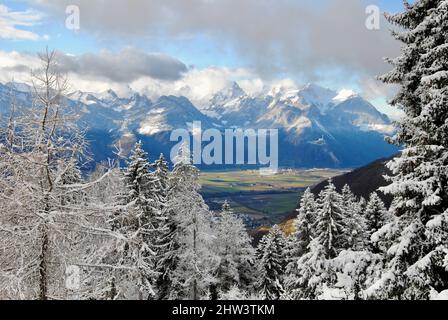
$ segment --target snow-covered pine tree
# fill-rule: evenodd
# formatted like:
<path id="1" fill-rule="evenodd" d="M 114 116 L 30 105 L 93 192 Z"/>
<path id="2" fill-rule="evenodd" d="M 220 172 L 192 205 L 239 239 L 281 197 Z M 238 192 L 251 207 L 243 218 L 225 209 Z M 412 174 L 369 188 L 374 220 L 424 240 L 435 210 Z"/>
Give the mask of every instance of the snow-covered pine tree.
<path id="1" fill-rule="evenodd" d="M 313 239 L 314 226 L 317 214 L 317 205 L 313 194 L 309 188 L 304 193 L 301 199 L 299 209 L 297 209 L 298 215 L 294 222 L 294 231 L 287 239 L 287 264 L 285 272 L 285 288 L 286 292 L 293 292 L 296 288 L 297 280 L 298 262 L 299 258 L 308 252 L 310 243 Z"/>
<path id="2" fill-rule="evenodd" d="M 328 251 L 319 241 L 320 240 L 316 238 L 311 241 L 307 252 L 297 260 L 297 268 L 294 274 L 288 278 L 288 285 L 284 297 L 285 299 L 298 300 L 306 299 L 307 300 L 311 300 L 318 299 L 323 293 L 327 287 L 332 285 L 336 280 L 336 275 L 332 265 L 331 260 L 327 259 Z"/>
<path id="3" fill-rule="evenodd" d="M 154 164 L 155 170 L 153 174 L 154 175 L 155 185 L 157 190 L 156 194 L 158 198 L 158 203 L 160 204 L 159 211 L 159 218 L 165 219 L 163 214 L 166 206 L 167 198 L 169 190 L 169 171 L 168 164 L 163 154 L 160 154 L 159 158 Z"/>
<path id="4" fill-rule="evenodd" d="M 371 285 L 373 281 L 378 278 L 382 270 L 383 258 L 381 254 L 375 254 L 367 250 L 358 251 L 348 250 L 344 250 L 334 259 L 331 262 L 333 270 L 338 274 L 338 281 L 332 287 L 333 296 L 330 298 L 345 300 L 358 300 L 367 298 L 365 297 L 364 290 Z"/>
<path id="5" fill-rule="evenodd" d="M 345 185 L 342 190 L 342 206 L 345 218 L 344 218 L 346 226 L 346 233 L 345 237 L 347 242 L 346 247 L 355 251 L 362 250 L 365 246 L 367 241 L 366 232 L 366 225 L 364 217 L 361 213 L 361 206 L 352 192 L 349 186 Z"/>
<path id="6" fill-rule="evenodd" d="M 343 199 L 330 179 L 325 189 L 321 192 L 317 201 L 317 212 L 311 230 L 312 239 L 308 245 L 306 252 L 288 267 L 288 275 L 286 279 L 286 292 L 284 296 L 287 299 L 318 299 L 323 294 L 324 290 L 335 282 L 336 278 L 335 272 L 332 265 L 331 259 L 335 258 L 348 244 L 347 237 L 347 232 L 346 217 L 343 206 Z"/>
<path id="7" fill-rule="evenodd" d="M 154 279 L 154 235 L 156 227 L 156 217 L 158 209 L 158 199 L 153 176 L 150 171 L 151 167 L 141 142 L 137 142 L 131 153 L 129 164 L 124 174 L 125 183 L 128 193 L 125 201 L 126 205 L 126 220 L 119 226 L 119 230 L 125 237 L 125 241 L 122 253 L 122 259 L 124 264 L 137 270 L 133 276 L 138 289 L 136 297 L 133 292 L 129 292 L 130 298 L 147 299 L 154 297 L 153 283 Z"/>
<path id="8" fill-rule="evenodd" d="M 370 197 L 365 210 L 365 214 L 367 230 L 367 234 L 370 240 L 371 235 L 376 232 L 381 228 L 387 223 L 390 222 L 389 214 L 386 208 L 384 203 L 375 191 L 370 196 Z"/>
<path id="9" fill-rule="evenodd" d="M 447 256 L 448 252 L 446 237 L 447 232 L 448 184 L 448 40 L 448 2 L 444 0 L 419 0 L 412 4 L 406 3 L 405 12 L 387 16 L 388 20 L 399 27 L 399 31 L 394 32 L 394 37 L 402 43 L 402 51 L 400 57 L 389 60 L 394 69 L 382 77 L 383 82 L 398 84 L 400 88 L 398 94 L 390 103 L 404 111 L 404 117 L 399 123 L 398 133 L 390 140 L 394 143 L 405 146 L 400 156 L 391 161 L 388 165 L 392 172 L 391 184 L 382 191 L 395 196 L 395 213 L 398 217 L 397 221 L 380 230 L 382 234 L 390 236 L 393 243 L 387 253 L 388 262 L 383 277 L 368 292 L 377 298 L 416 299 L 427 299 L 432 291 L 440 292 L 448 288 Z"/>
<path id="10" fill-rule="evenodd" d="M 157 293 L 157 299 L 163 300 L 175 295 L 170 292 L 176 290 L 173 286 L 172 276 L 178 265 L 178 257 L 176 256 L 181 246 L 180 240 L 181 228 L 175 213 L 171 205 L 174 199 L 170 199 L 175 193 L 172 188 L 174 187 L 174 177 L 170 177 L 168 165 L 162 153 L 155 164 L 156 169 L 155 174 L 158 180 L 160 190 L 161 202 L 160 214 L 158 220 L 158 235 L 155 240 L 157 256 L 156 261 L 156 270 L 158 275 L 156 283 Z"/>
<path id="11" fill-rule="evenodd" d="M 317 205 L 313 194 L 309 187 L 304 193 L 300 203 L 300 206 L 298 210 L 298 215 L 294 222 L 294 231 L 292 235 L 290 241 L 293 246 L 289 252 L 291 258 L 296 259 L 302 255 L 307 252 L 310 243 L 313 237 L 313 226 L 316 220 L 317 212 Z"/>
<path id="12" fill-rule="evenodd" d="M 158 269 L 164 276 L 159 279 L 160 299 L 199 299 L 208 295 L 208 291 L 211 281 L 211 243 L 212 239 L 211 232 L 211 218 L 208 208 L 199 192 L 200 187 L 198 180 L 199 171 L 192 163 L 189 146 L 183 145 L 175 159 L 174 167 L 170 179 L 170 188 L 167 205 L 168 217 L 166 234 L 167 248 L 158 263 Z"/>
<path id="13" fill-rule="evenodd" d="M 255 251 L 251 244 L 251 240 L 244 225 L 243 221 L 234 214 L 228 202 L 226 200 L 214 226 L 214 233 L 215 239 L 213 242 L 213 250 L 218 261 L 214 271 L 214 276 L 217 282 L 211 286 L 211 297 L 214 301 L 237 285 L 242 290 L 246 292 L 253 291 L 253 283 L 255 279 L 253 275 L 253 268 L 255 261 Z"/>
<path id="14" fill-rule="evenodd" d="M 284 292 L 284 286 L 283 282 L 284 272 L 286 265 L 286 257 L 285 253 L 286 245 L 285 239 L 282 231 L 279 226 L 275 225 L 269 232 L 269 233 L 262 238 L 257 249 L 259 269 L 259 278 L 258 285 L 261 295 L 265 297 L 268 300 L 279 300 Z"/>
<path id="15" fill-rule="evenodd" d="M 339 252 L 347 246 L 347 227 L 343 205 L 341 197 L 336 188 L 330 179 L 327 186 L 325 188 L 320 194 L 318 200 L 318 213 L 316 218 L 314 234 L 318 242 L 325 249 L 325 256 L 327 259 L 331 259 L 337 256 Z"/>

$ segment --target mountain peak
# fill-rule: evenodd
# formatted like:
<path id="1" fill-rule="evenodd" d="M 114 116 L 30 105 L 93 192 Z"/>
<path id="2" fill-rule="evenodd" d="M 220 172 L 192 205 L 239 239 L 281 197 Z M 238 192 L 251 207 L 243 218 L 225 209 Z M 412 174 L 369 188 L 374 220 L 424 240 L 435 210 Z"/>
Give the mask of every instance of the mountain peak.
<path id="1" fill-rule="evenodd" d="M 351 98 L 358 97 L 360 96 L 354 91 L 349 89 L 343 89 L 338 92 L 337 96 L 334 97 L 333 100 L 334 101 L 338 103 L 343 102 Z"/>
<path id="2" fill-rule="evenodd" d="M 246 94 L 242 88 L 241 88 L 237 82 L 233 81 L 230 85 L 221 90 L 218 94 L 219 95 L 223 97 L 225 97 L 230 100 L 233 99 L 238 98 L 242 96 L 246 95 Z"/>
<path id="3" fill-rule="evenodd" d="M 223 105 L 231 101 L 246 95 L 246 94 L 243 89 L 239 86 L 237 82 L 233 81 L 229 86 L 227 86 L 215 94 L 210 100 L 210 105 Z"/>
<path id="4" fill-rule="evenodd" d="M 323 87 L 315 84 L 310 83 L 305 86 L 299 90 L 299 94 L 303 99 L 305 103 L 309 104 L 313 104 L 319 107 L 323 107 L 328 105 L 338 94 L 334 91 L 328 88 Z"/>
<path id="5" fill-rule="evenodd" d="M 6 83 L 4 86 L 15 91 L 23 92 L 28 93 L 32 91 L 32 87 L 29 85 L 24 83 L 14 82 L 13 81 Z"/>

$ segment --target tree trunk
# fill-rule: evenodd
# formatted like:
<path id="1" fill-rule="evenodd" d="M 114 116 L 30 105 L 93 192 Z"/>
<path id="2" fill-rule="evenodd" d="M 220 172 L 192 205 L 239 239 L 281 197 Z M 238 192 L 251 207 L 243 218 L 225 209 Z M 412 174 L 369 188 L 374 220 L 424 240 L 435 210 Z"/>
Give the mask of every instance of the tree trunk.
<path id="1" fill-rule="evenodd" d="M 193 286 L 193 300 L 198 300 L 197 297 L 197 277 L 196 270 L 194 270 L 195 274 L 195 276 Z M 193 232 L 193 237 L 194 237 L 193 241 L 195 255 L 196 257 L 196 236 L 197 238 L 196 231 L 196 225 Z"/>
<path id="2" fill-rule="evenodd" d="M 48 264 L 47 260 L 48 256 L 48 231 L 45 222 L 41 227 L 41 235 L 42 241 L 41 246 L 41 250 L 39 258 L 39 300 L 48 300 Z"/>

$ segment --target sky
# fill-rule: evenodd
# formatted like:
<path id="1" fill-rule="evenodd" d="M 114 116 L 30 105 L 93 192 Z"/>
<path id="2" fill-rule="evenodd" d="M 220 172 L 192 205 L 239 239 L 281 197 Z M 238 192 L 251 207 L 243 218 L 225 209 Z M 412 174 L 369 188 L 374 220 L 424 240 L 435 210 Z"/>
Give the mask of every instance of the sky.
<path id="1" fill-rule="evenodd" d="M 394 94 L 394 89 L 377 81 L 376 77 L 390 69 L 383 58 L 399 55 L 399 44 L 390 35 L 391 27 L 381 14 L 375 29 L 368 28 L 365 21 L 377 23 L 375 12 L 368 10 L 373 5 L 382 12 L 394 13 L 403 10 L 402 0 L 151 0 L 147 1 L 131 0 L 24 0 L 20 1 L 0 0 L 0 82 L 25 81 L 29 76 L 29 69 L 37 67 L 36 54 L 47 47 L 58 51 L 62 69 L 68 73 L 73 90 L 102 91 L 111 88 L 123 94 L 132 89 L 153 97 L 164 94 L 185 95 L 198 105 L 231 82 L 236 81 L 250 94 L 255 95 L 273 86 L 298 87 L 312 82 L 335 90 L 351 89 L 361 94 L 389 116 L 396 116 L 397 112 L 385 103 Z M 79 11 L 79 28 L 73 24 L 73 4 Z"/>

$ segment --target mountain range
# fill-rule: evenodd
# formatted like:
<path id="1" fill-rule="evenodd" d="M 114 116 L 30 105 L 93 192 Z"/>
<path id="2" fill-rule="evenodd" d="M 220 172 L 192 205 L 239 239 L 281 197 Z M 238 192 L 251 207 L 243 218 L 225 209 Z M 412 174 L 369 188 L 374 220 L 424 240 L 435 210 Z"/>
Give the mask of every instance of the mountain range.
<path id="1" fill-rule="evenodd" d="M 352 168 L 359 167 L 377 159 L 395 154 L 398 149 L 384 141 L 384 136 L 393 133 L 394 129 L 390 119 L 362 97 L 349 90 L 337 92 L 312 84 L 293 89 L 279 86 L 256 96 L 249 95 L 235 82 L 209 98 L 207 103 L 195 106 L 188 98 L 180 96 L 162 96 L 153 101 L 143 94 L 135 92 L 122 96 L 111 90 L 99 93 L 93 93 L 77 91 L 67 95 L 65 103 L 80 115 L 79 124 L 87 129 L 87 137 L 90 141 L 91 149 L 95 161 L 102 161 L 116 156 L 114 152 L 116 147 L 126 154 L 135 141 L 142 140 L 152 159 L 158 157 L 159 153 L 169 154 L 171 147 L 176 143 L 168 141 L 172 129 L 191 129 L 193 121 L 201 121 L 202 129 L 215 128 L 222 131 L 228 128 L 257 129 L 279 129 L 279 163 L 281 167 L 302 168 Z M 8 113 L 11 96 L 15 97 L 17 104 L 26 107 L 31 105 L 32 99 L 31 88 L 24 84 L 8 83 L 0 85 L 0 114 Z"/>

